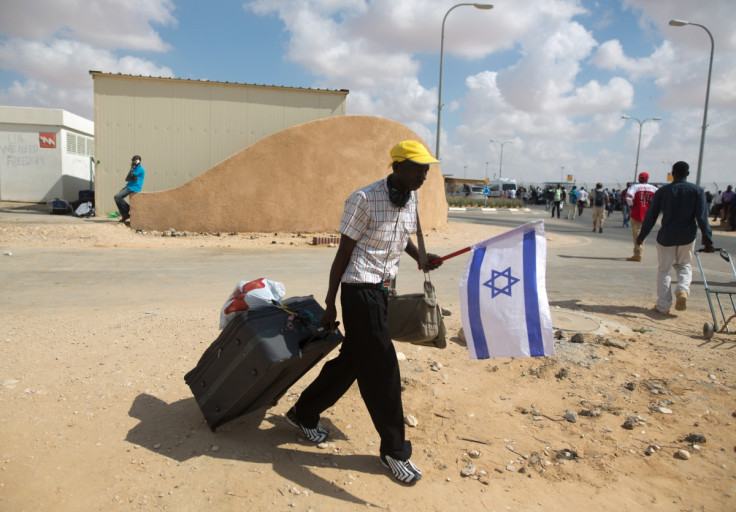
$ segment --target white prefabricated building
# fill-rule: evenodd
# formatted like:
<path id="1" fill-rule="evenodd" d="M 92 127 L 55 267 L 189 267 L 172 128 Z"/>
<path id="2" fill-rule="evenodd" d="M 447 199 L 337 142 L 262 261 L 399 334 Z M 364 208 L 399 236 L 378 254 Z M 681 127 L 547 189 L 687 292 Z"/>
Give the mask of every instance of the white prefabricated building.
<path id="1" fill-rule="evenodd" d="M 137 76 L 90 71 L 94 84 L 94 103 L 96 176 L 95 193 L 97 215 L 106 215 L 117 210 L 112 196 L 124 186 L 132 155 L 140 155 L 146 172 L 143 192 L 168 190 L 184 184 L 226 159 L 267 136 L 295 125 L 327 117 L 344 115 L 347 90 L 329 90 L 158 77 Z M 248 186 L 245 180 L 232 186 Z"/>
<path id="2" fill-rule="evenodd" d="M 94 189 L 94 122 L 64 110 L 22 107 L 0 106 L 0 200 L 20 202 L 46 202 L 58 198 L 72 202 L 78 199 L 80 190 Z"/>

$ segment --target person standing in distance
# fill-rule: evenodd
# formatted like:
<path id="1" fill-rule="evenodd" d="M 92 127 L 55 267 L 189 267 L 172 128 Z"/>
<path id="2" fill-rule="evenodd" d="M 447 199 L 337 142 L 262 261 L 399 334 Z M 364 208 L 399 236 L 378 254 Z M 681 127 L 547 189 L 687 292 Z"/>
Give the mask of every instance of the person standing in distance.
<path id="1" fill-rule="evenodd" d="M 658 312 L 668 314 L 672 303 L 671 280 L 671 271 L 674 267 L 677 277 L 675 309 L 679 311 L 685 310 L 692 276 L 691 263 L 698 226 L 700 229 L 705 252 L 714 252 L 711 229 L 708 222 L 708 212 L 706 211 L 704 189 L 686 181 L 689 171 L 689 166 L 686 162 L 678 161 L 672 167 L 673 182 L 662 187 L 655 192 L 644 219 L 636 243 L 640 246 L 655 224 L 660 213 L 662 213 L 662 224 L 657 235 L 658 270 L 657 275 L 657 302 L 653 309 Z"/>
<path id="2" fill-rule="evenodd" d="M 721 203 L 720 214 L 721 218 L 720 222 L 722 226 L 724 224 L 728 221 L 729 217 L 732 213 L 730 207 L 732 201 L 736 194 L 733 190 L 732 185 L 728 185 L 726 191 L 723 192 L 721 196 Z"/>
<path id="3" fill-rule="evenodd" d="M 551 217 L 554 218 L 555 214 L 555 209 L 557 213 L 557 218 L 560 218 L 560 214 L 561 204 L 564 200 L 563 195 L 563 190 L 560 184 L 557 185 L 553 192 L 553 200 L 552 213 Z"/>
<path id="4" fill-rule="evenodd" d="M 648 183 L 649 174 L 645 172 L 641 172 L 638 177 L 638 183 L 628 187 L 626 192 L 625 201 L 630 208 L 630 221 L 634 244 L 633 255 L 626 260 L 631 261 L 641 262 L 643 255 L 643 246 L 637 243 L 637 239 L 641 231 L 641 227 L 649 205 L 657 189 L 656 187 Z"/>
<path id="5" fill-rule="evenodd" d="M 130 205 L 123 199 L 133 193 L 137 193 L 141 191 L 145 177 L 145 170 L 141 164 L 141 157 L 137 155 L 132 157 L 130 170 L 126 177 L 126 185 L 113 197 L 116 203 L 121 217 L 120 222 L 126 222 L 130 217 Z"/>
<path id="6" fill-rule="evenodd" d="M 324 365 L 319 375 L 302 393 L 298 401 L 286 414 L 287 422 L 302 430 L 307 439 L 315 443 L 322 443 L 329 433 L 318 425 L 321 413 L 336 403 L 356 380 L 361 395 L 380 438 L 380 461 L 399 482 L 410 484 L 422 479 L 421 471 L 410 461 L 412 450 L 410 441 L 406 441 L 399 366 L 389 330 L 387 315 L 389 282 L 396 276 L 400 255 L 405 252 L 419 263 L 419 252 L 408 235 L 417 231 L 417 191 L 426 180 L 430 165 L 438 162 L 421 143 L 409 140 L 397 143 L 390 152 L 392 173 L 387 177 L 354 192 L 346 199 L 339 229 L 342 237 L 330 271 L 325 311 L 321 324 L 330 330 L 336 329 L 336 298 L 339 287 L 345 336 L 338 356 Z M 434 270 L 442 264 L 437 255 L 429 254 L 426 270 Z"/>

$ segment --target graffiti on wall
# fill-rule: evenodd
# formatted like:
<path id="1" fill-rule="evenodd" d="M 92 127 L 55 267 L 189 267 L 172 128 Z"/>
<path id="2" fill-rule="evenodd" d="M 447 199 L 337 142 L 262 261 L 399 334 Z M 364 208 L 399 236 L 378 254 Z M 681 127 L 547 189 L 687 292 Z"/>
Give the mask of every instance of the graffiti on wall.
<path id="1" fill-rule="evenodd" d="M 45 159 L 40 147 L 38 135 L 34 133 L 4 133 L 0 132 L 0 157 L 5 167 L 10 168 L 39 167 L 44 165 Z"/>

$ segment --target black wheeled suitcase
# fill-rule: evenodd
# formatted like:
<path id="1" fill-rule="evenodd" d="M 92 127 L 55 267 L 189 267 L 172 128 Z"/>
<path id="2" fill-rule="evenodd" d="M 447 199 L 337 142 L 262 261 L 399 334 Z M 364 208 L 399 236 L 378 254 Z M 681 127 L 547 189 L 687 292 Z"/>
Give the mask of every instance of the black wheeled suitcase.
<path id="1" fill-rule="evenodd" d="M 339 330 L 327 335 L 318 323 L 325 310 L 311 296 L 288 298 L 282 306 L 264 307 L 242 312 L 233 317 L 218 337 L 204 353 L 195 367 L 183 377 L 191 390 L 208 425 L 213 431 L 219 426 L 244 414 L 265 406 L 274 406 L 289 388 L 342 341 L 343 337 Z"/>

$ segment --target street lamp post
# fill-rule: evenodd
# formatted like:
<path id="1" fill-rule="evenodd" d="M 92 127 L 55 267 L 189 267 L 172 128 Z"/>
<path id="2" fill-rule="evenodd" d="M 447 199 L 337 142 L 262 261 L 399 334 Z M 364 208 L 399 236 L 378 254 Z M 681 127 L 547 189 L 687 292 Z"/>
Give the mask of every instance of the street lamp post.
<path id="1" fill-rule="evenodd" d="M 642 127 L 645 122 L 651 120 L 658 121 L 662 119 L 658 117 L 647 118 L 643 120 L 639 120 L 638 118 L 626 115 L 622 115 L 621 118 L 624 119 L 633 119 L 639 123 L 639 129 L 636 160 L 633 183 L 637 183 L 638 167 L 641 141 Z"/>
<path id="2" fill-rule="evenodd" d="M 508 143 L 513 143 L 513 141 L 505 141 L 503 142 L 492 139 L 488 139 L 492 142 L 499 143 L 499 144 L 501 148 L 500 156 L 499 171 L 499 180 L 501 179 L 502 173 L 503 150 L 504 145 Z"/>
<path id="3" fill-rule="evenodd" d="M 711 80 L 714 49 L 714 40 L 710 31 L 703 25 L 682 20 L 672 19 L 669 23 L 670 26 L 678 26 L 693 25 L 703 28 L 707 33 L 710 39 L 711 44 L 711 48 L 707 83 L 702 127 L 697 170 L 696 179 L 696 185 L 700 185 L 701 177 L 704 146 L 707 123 L 707 119 L 709 99 Z"/>
<path id="4" fill-rule="evenodd" d="M 460 6 L 472 6 L 478 9 L 485 10 L 489 10 L 493 8 L 493 4 L 467 3 L 460 3 L 450 8 L 446 13 L 443 19 L 442 25 L 439 76 L 438 100 L 437 115 L 436 144 L 435 147 L 435 158 L 440 159 L 440 133 L 441 121 L 442 99 L 443 58 L 444 50 L 444 40 L 445 22 L 451 11 Z"/>

